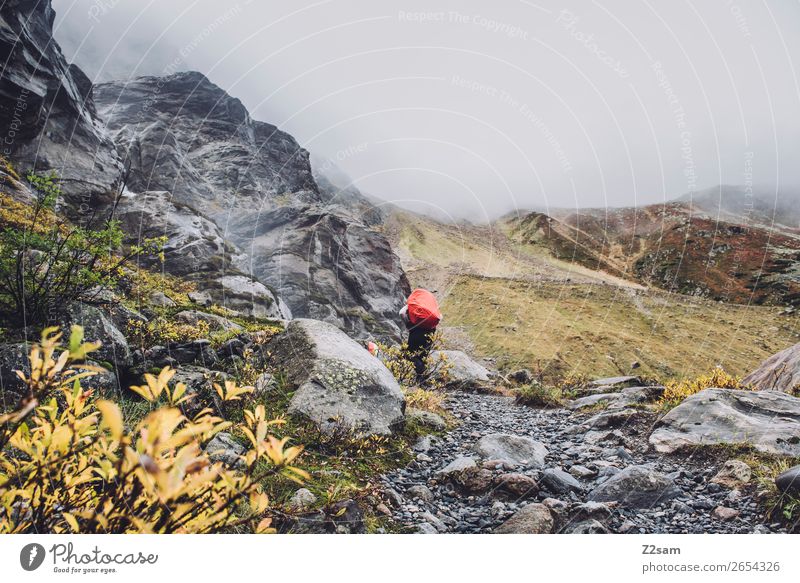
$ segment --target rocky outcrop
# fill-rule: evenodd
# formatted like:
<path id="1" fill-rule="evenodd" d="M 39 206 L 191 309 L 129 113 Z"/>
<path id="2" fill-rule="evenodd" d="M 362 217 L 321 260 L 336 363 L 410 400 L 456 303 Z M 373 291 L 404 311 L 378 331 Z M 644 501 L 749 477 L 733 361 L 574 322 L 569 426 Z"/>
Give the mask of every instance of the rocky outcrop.
<path id="1" fill-rule="evenodd" d="M 359 197 L 353 212 L 344 212 L 349 199 L 321 193 L 313 177 L 307 152 L 289 135 L 272 125 L 253 120 L 242 103 L 198 73 L 188 72 L 162 77 L 144 77 L 125 82 L 97 85 L 95 92 L 99 110 L 130 169 L 127 186 L 133 192 L 161 192 L 161 218 L 152 229 L 170 237 L 169 250 L 176 253 L 175 269 L 190 269 L 199 264 L 211 290 L 234 274 L 246 274 L 275 290 L 294 316 L 324 320 L 364 337 L 371 333 L 398 338 L 401 332 L 394 320 L 410 288 L 399 261 L 385 237 L 373 227 L 375 221 L 360 221 L 366 200 Z M 136 212 L 149 215 L 147 203 L 139 203 Z M 207 238 L 197 238 L 198 228 Z"/>
<path id="2" fill-rule="evenodd" d="M 719 389 L 714 388 L 704 390 L 689 397 L 663 417 L 649 438 L 650 443 L 658 452 L 669 453 L 688 447 L 706 445 L 729 444 L 747 444 L 765 453 L 790 456 L 800 456 L 800 399 L 775 391 L 755 391 Z"/>
<path id="3" fill-rule="evenodd" d="M 256 276 L 276 289 L 296 317 L 305 317 L 324 320 L 363 336 L 373 332 L 399 338 L 398 313 L 410 291 L 410 286 L 403 270 L 387 239 L 375 231 L 344 216 L 333 214 L 318 206 L 282 206 L 271 211 L 242 215 L 230 222 L 232 238 L 246 251 L 249 262 L 247 266 Z"/>
<path id="4" fill-rule="evenodd" d="M 192 280 L 214 300 L 246 315 L 285 318 L 295 315 L 323 319 L 362 336 L 374 335 L 400 339 L 395 317 L 410 289 L 400 263 L 378 228 L 383 217 L 365 197 L 350 191 L 341 195 L 329 182 L 321 191 L 313 177 L 308 154 L 292 136 L 272 125 L 252 119 L 244 105 L 198 72 L 183 72 L 163 77 L 146 77 L 94 86 L 76 66 L 68 65 L 51 35 L 54 13 L 49 1 L 11 0 L 1 6 L 0 43 L 8 54 L 0 83 L 0 130 L 5 130 L 4 154 L 22 169 L 57 170 L 66 196 L 65 210 L 84 223 L 105 217 L 124 181 L 124 196 L 115 209 L 132 244 L 148 237 L 167 237 L 165 271 Z"/>
<path id="5" fill-rule="evenodd" d="M 7 0 L 0 8 L 0 51 L 3 55 L 3 71 L 0 77 L 0 131 L 2 135 L 2 153 L 20 168 L 39 171 L 56 170 L 62 179 L 62 189 L 68 199 L 70 210 L 86 219 L 97 205 L 111 200 L 122 174 L 122 166 L 113 143 L 103 129 L 94 106 L 92 83 L 78 67 L 67 63 L 57 43 L 52 40 L 52 28 L 55 15 L 50 0 Z"/>
<path id="6" fill-rule="evenodd" d="M 138 192 L 154 190 L 170 192 L 176 204 L 192 207 L 218 224 L 223 224 L 239 210 L 249 212 L 267 210 L 277 204 L 275 197 L 287 193 L 310 202 L 318 198 L 306 151 L 299 146 L 294 138 L 272 125 L 253 120 L 244 105 L 198 72 L 183 72 L 163 77 L 145 77 L 97 85 L 94 93 L 98 110 L 121 153 L 130 167 L 128 189 Z"/>
<path id="7" fill-rule="evenodd" d="M 285 372 L 289 386 L 297 387 L 288 411 L 308 418 L 326 432 L 336 431 L 342 428 L 360 435 L 387 434 L 404 422 L 405 399 L 398 383 L 383 363 L 333 325 L 316 320 L 296 319 L 288 324 L 286 331 L 274 339 L 268 346 L 276 368 Z"/>
<path id="8" fill-rule="evenodd" d="M 773 390 L 785 392 L 790 394 L 800 390 L 800 344 L 797 344 L 773 355 L 760 364 L 758 368 L 745 377 L 742 381 L 743 385 L 748 385 L 757 390 Z"/>

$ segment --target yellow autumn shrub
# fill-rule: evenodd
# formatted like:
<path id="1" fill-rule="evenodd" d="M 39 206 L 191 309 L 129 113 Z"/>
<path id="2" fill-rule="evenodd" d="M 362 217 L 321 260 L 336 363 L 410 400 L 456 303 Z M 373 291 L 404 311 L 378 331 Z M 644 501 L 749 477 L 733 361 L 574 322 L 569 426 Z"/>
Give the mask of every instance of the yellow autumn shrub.
<path id="1" fill-rule="evenodd" d="M 288 438 L 279 439 L 269 434 L 270 427 L 283 421 L 267 419 L 264 406 L 244 410 L 243 421 L 235 426 L 205 409 L 189 420 L 178 407 L 188 398 L 184 384 L 169 385 L 175 372 L 166 367 L 158 376 L 146 375 L 144 385 L 132 389 L 151 403 L 163 403 L 133 427 L 128 426 L 116 402 L 97 400 L 80 383 L 98 371 L 84 360 L 99 345 L 83 342 L 83 331 L 75 326 L 67 348 L 61 346 L 61 335 L 53 328 L 43 331 L 41 343 L 30 350 L 30 374 L 18 373 L 27 388 L 17 410 L 0 416 L 0 533 L 206 533 L 248 528 L 255 532 L 272 532 L 271 504 L 262 486 L 267 479 L 280 476 L 299 482 L 309 478 L 306 472 L 294 465 L 303 447 L 288 445 Z M 200 446 L 223 429 L 246 436 L 248 447 L 241 459 L 243 469 L 235 470 L 211 461 Z M 230 381 L 215 387 L 222 401 L 239 401 L 253 388 L 239 387 Z"/>
<path id="2" fill-rule="evenodd" d="M 668 381 L 665 385 L 665 390 L 659 402 L 664 408 L 670 408 L 674 407 L 690 396 L 708 388 L 739 389 L 744 389 L 748 387 L 741 385 L 741 378 L 729 374 L 721 367 L 717 366 L 709 372 L 692 379 L 684 379 Z"/>

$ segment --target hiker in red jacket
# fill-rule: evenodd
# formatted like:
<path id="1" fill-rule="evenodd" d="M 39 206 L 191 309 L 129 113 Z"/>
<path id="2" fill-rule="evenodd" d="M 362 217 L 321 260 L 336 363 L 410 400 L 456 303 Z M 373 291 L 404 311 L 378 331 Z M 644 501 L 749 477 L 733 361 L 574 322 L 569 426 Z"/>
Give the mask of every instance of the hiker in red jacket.
<path id="1" fill-rule="evenodd" d="M 426 367 L 426 361 L 432 347 L 434 334 L 442 316 L 435 297 L 431 292 L 423 289 L 416 289 L 410 295 L 405 306 L 400 311 L 400 315 L 409 333 L 407 345 L 409 358 L 414 366 L 418 382 L 423 380 Z"/>

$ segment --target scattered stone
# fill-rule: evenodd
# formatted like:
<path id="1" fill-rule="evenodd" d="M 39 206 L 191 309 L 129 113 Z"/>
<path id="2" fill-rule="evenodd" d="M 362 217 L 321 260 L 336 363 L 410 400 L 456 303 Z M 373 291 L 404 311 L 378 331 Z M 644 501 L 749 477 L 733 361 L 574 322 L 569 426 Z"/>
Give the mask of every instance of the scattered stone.
<path id="1" fill-rule="evenodd" d="M 497 495 L 505 495 L 518 500 L 526 499 L 535 496 L 539 491 L 539 483 L 533 478 L 524 474 L 514 473 L 502 474 L 494 480 L 494 493 Z"/>
<path id="2" fill-rule="evenodd" d="M 578 492 L 582 491 L 582 485 L 571 475 L 559 468 L 551 468 L 545 470 L 542 474 L 540 481 L 543 487 L 550 492 L 557 494 L 565 494 L 571 492 Z"/>
<path id="3" fill-rule="evenodd" d="M 418 525 L 417 532 L 420 534 L 439 534 L 435 527 L 431 524 L 427 522 L 423 522 Z"/>
<path id="4" fill-rule="evenodd" d="M 441 359 L 447 363 L 445 376 L 441 380 L 450 388 L 465 390 L 478 390 L 490 388 L 493 384 L 490 371 L 472 359 L 465 352 L 454 350 L 444 350 L 440 351 L 433 351 L 431 355 L 433 362 L 437 362 Z"/>
<path id="5" fill-rule="evenodd" d="M 572 466 L 568 470 L 568 472 L 575 477 L 581 479 L 585 479 L 593 477 L 597 475 L 597 472 L 590 469 L 582 465 L 577 464 Z"/>
<path id="6" fill-rule="evenodd" d="M 727 507 L 722 506 L 718 506 L 712 511 L 712 516 L 720 520 L 726 521 L 730 521 L 739 516 L 740 512 L 737 510 Z"/>
<path id="7" fill-rule="evenodd" d="M 432 445 L 431 438 L 429 435 L 426 435 L 421 437 L 413 444 L 412 448 L 414 451 L 424 453 L 431 449 Z"/>
<path id="8" fill-rule="evenodd" d="M 173 307 L 177 306 L 177 303 L 162 292 L 156 291 L 150 295 L 149 300 L 149 304 L 155 307 Z"/>
<path id="9" fill-rule="evenodd" d="M 224 432 L 220 432 L 213 437 L 206 446 L 205 450 L 212 462 L 220 462 L 229 467 L 239 470 L 244 470 L 246 466 L 242 457 L 246 451 L 245 447 L 235 441 L 229 433 Z"/>
<path id="10" fill-rule="evenodd" d="M 629 408 L 623 409 L 609 409 L 598 414 L 592 417 L 585 422 L 586 425 L 594 429 L 615 428 L 624 426 L 636 418 L 640 418 L 648 414 L 640 409 Z"/>
<path id="11" fill-rule="evenodd" d="M 596 520 L 591 519 L 577 523 L 568 527 L 564 532 L 568 534 L 606 534 L 610 532 L 605 526 Z"/>
<path id="12" fill-rule="evenodd" d="M 470 457 L 462 456 L 454 460 L 436 473 L 437 478 L 446 478 L 456 473 L 459 473 L 467 469 L 476 467 L 475 459 Z"/>
<path id="13" fill-rule="evenodd" d="M 296 491 L 289 501 L 289 507 L 293 510 L 298 511 L 305 510 L 313 506 L 317 502 L 317 497 L 309 490 L 305 488 L 301 488 Z"/>
<path id="14" fill-rule="evenodd" d="M 485 459 L 500 460 L 506 461 L 512 464 L 537 468 L 543 466 L 547 450 L 543 444 L 530 438 L 515 435 L 495 433 L 485 436 L 479 440 L 473 448 L 475 452 Z"/>
<path id="15" fill-rule="evenodd" d="M 800 384 L 800 344 L 796 344 L 773 355 L 760 364 L 758 368 L 752 372 L 742 380 L 742 385 L 749 385 L 758 390 L 772 390 L 790 393 Z"/>
<path id="16" fill-rule="evenodd" d="M 631 508 L 650 508 L 658 503 L 667 501 L 679 495 L 680 491 L 676 488 L 673 482 L 664 475 L 650 468 L 643 466 L 629 466 L 606 480 L 589 493 L 588 500 L 593 501 L 617 501 L 623 506 Z"/>
<path id="17" fill-rule="evenodd" d="M 503 534 L 547 534 L 552 532 L 554 527 L 554 520 L 550 510 L 546 505 L 538 503 L 533 503 L 525 506 L 513 515 L 501 525 L 495 529 L 494 533 Z"/>
<path id="18" fill-rule="evenodd" d="M 407 492 L 408 497 L 412 499 L 417 498 L 427 503 L 431 503 L 434 499 L 434 495 L 432 491 L 426 486 L 422 485 L 416 485 L 409 488 Z"/>
<path id="19" fill-rule="evenodd" d="M 725 462 L 722 468 L 712 479 L 712 483 L 719 484 L 728 488 L 733 489 L 748 483 L 752 475 L 752 471 L 749 465 L 740 460 L 733 459 Z"/>
<path id="20" fill-rule="evenodd" d="M 265 372 L 258 377 L 254 385 L 254 395 L 259 396 L 263 396 L 271 393 L 278 388 L 278 382 L 275 376 L 271 373 Z"/>
<path id="21" fill-rule="evenodd" d="M 389 435 L 393 428 L 401 426 L 404 418 L 405 399 L 398 383 L 382 362 L 336 327 L 325 322 L 307 319 L 291 320 L 284 332 L 270 342 L 269 347 L 277 369 L 286 371 L 288 385 L 297 388 L 290 403 L 289 412 L 307 417 L 324 431 L 331 432 L 344 428 L 358 435 Z"/>

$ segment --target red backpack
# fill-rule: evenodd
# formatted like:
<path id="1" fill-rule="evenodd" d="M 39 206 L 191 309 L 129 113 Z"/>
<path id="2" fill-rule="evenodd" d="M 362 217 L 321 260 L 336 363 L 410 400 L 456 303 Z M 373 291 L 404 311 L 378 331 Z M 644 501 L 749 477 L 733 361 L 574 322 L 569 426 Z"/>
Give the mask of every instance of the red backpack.
<path id="1" fill-rule="evenodd" d="M 423 289 L 417 289 L 412 292 L 407 301 L 409 322 L 410 321 L 412 325 L 431 330 L 435 329 L 438 325 L 442 318 L 436 298 L 430 291 Z"/>

